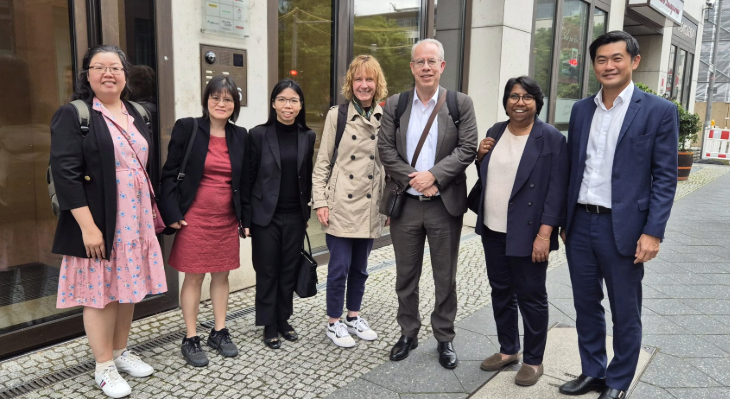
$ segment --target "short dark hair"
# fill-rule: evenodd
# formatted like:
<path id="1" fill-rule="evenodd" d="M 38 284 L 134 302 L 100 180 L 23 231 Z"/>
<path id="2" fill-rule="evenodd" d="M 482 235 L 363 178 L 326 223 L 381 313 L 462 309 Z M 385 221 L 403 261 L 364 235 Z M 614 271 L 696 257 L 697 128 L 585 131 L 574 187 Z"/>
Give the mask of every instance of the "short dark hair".
<path id="1" fill-rule="evenodd" d="M 240 96 L 238 87 L 233 79 L 228 76 L 219 75 L 212 78 L 206 86 L 201 101 L 203 112 L 203 119 L 209 119 L 210 115 L 208 109 L 208 100 L 210 96 L 221 93 L 227 92 L 233 98 L 234 104 L 233 112 L 229 120 L 235 123 L 239 115 L 241 106 L 240 101 Z"/>
<path id="2" fill-rule="evenodd" d="M 600 36 L 593 41 L 589 47 L 589 51 L 592 63 L 594 63 L 597 51 L 599 47 L 616 42 L 623 41 L 626 43 L 626 48 L 632 60 L 637 56 L 640 55 L 640 47 L 638 41 L 631 35 L 623 31 L 610 31 Z"/>
<path id="3" fill-rule="evenodd" d="M 521 76 L 514 78 L 510 78 L 507 82 L 505 86 L 503 98 L 503 106 L 506 111 L 507 104 L 513 87 L 517 84 L 521 85 L 527 92 L 535 98 L 536 110 L 536 120 L 544 105 L 544 95 L 538 83 L 532 78 L 528 76 Z"/>
<path id="4" fill-rule="evenodd" d="M 272 106 L 277 96 L 285 89 L 289 88 L 295 91 L 300 98 L 301 106 L 300 110 L 295 119 L 295 123 L 301 127 L 308 130 L 309 129 L 306 124 L 306 114 L 305 105 L 306 105 L 303 92 L 300 85 L 296 81 L 289 79 L 281 79 L 274 87 L 271 93 L 269 105 L 270 111 L 269 117 L 267 121 L 264 125 L 266 126 L 274 124 L 277 120 L 276 110 Z"/>
<path id="5" fill-rule="evenodd" d="M 131 66 L 125 54 L 119 47 L 111 45 L 98 45 L 86 51 L 82 61 L 82 69 L 77 77 L 75 90 L 72 99 L 75 100 L 79 99 L 88 102 L 92 100 L 95 95 L 88 80 L 88 76 L 90 63 L 94 56 L 100 53 L 116 53 L 120 59 L 125 77 L 126 83 L 120 97 L 125 98 L 132 90 L 129 81 L 129 71 Z"/>

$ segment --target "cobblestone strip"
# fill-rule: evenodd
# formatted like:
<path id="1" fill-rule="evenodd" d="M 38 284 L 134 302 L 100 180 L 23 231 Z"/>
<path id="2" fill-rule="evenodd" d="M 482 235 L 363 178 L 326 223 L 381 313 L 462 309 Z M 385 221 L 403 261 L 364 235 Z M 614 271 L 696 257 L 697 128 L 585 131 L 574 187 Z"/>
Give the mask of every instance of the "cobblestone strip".
<path id="1" fill-rule="evenodd" d="M 680 182 L 678 182 L 677 191 L 675 197 L 675 202 L 690 193 L 702 187 L 721 176 L 729 172 L 730 172 L 730 167 L 721 165 L 708 165 L 701 165 L 701 169 L 692 172 L 688 180 Z"/>

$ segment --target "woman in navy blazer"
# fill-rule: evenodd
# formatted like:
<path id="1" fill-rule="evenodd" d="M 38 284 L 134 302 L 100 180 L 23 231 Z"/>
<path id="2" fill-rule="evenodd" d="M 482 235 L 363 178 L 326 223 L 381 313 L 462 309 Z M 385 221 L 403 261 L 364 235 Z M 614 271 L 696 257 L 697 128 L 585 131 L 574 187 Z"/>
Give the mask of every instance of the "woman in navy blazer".
<path id="1" fill-rule="evenodd" d="M 501 351 L 484 360 L 480 368 L 489 371 L 495 371 L 518 361 L 520 348 L 518 321 L 518 305 L 524 320 L 524 355 L 523 364 L 514 381 L 520 386 L 534 385 L 543 373 L 542 363 L 548 328 L 548 303 L 545 283 L 549 252 L 558 249 L 558 228 L 564 219 L 569 160 L 565 137 L 555 128 L 537 119 L 545 97 L 536 81 L 526 76 L 510 79 L 505 86 L 503 102 L 509 121 L 494 124 L 481 143 L 476 161 L 483 189 L 479 201 L 476 232 L 482 236 L 495 320 Z M 489 150 L 492 139 L 495 145 Z"/>

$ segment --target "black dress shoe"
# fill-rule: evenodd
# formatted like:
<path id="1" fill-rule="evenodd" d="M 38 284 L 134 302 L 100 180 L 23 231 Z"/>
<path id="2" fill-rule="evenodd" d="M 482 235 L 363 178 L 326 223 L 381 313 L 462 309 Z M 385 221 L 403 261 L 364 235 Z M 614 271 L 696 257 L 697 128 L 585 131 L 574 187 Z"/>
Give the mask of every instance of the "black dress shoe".
<path id="1" fill-rule="evenodd" d="M 611 388 L 606 387 L 601 394 L 598 399 L 622 399 L 626 397 L 626 392 Z"/>
<path id="2" fill-rule="evenodd" d="M 602 391 L 606 387 L 605 383 L 605 379 L 602 379 L 591 377 L 581 374 L 578 378 L 568 382 L 560 386 L 559 391 L 566 395 L 583 395 L 592 391 Z"/>
<path id="3" fill-rule="evenodd" d="M 279 349 L 281 346 L 281 342 L 279 338 L 275 338 L 266 338 L 263 340 L 264 342 L 269 348 L 274 349 Z"/>
<path id="4" fill-rule="evenodd" d="M 457 367 L 458 363 L 458 359 L 452 343 L 453 342 L 439 342 L 438 345 L 439 358 L 439 362 L 442 367 L 449 369 L 453 369 Z"/>
<path id="5" fill-rule="evenodd" d="M 286 321 L 279 321 L 277 324 L 277 330 L 283 337 L 285 339 L 289 341 L 296 341 L 299 337 L 297 333 L 291 325 Z"/>
<path id="6" fill-rule="evenodd" d="M 408 357 L 410 350 L 417 348 L 418 344 L 417 338 L 412 338 L 405 336 L 401 336 L 401 337 L 391 350 L 390 356 L 390 360 L 395 361 L 399 361 L 404 359 Z"/>

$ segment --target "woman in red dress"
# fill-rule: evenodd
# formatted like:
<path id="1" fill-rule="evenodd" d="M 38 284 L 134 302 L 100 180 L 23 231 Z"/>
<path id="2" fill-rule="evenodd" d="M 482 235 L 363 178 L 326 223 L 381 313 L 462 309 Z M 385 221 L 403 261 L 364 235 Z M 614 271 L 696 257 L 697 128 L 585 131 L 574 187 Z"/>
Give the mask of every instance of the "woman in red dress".
<path id="1" fill-rule="evenodd" d="M 172 267 L 185 274 L 180 300 L 187 331 L 181 349 L 184 358 L 191 366 L 202 367 L 208 365 L 208 359 L 200 344 L 196 329 L 202 285 L 206 272 L 211 274 L 210 292 L 215 324 L 206 342 L 224 357 L 234 357 L 239 353 L 225 325 L 229 290 L 229 272 L 240 267 L 239 236 L 243 236 L 242 231 L 244 210 L 249 198 L 240 191 L 248 189 L 247 175 L 244 171 L 244 158 L 247 133 L 245 129 L 234 124 L 241 108 L 237 85 L 230 77 L 218 76 L 209 81 L 202 98 L 203 118 L 185 118 L 177 121 L 172 131 L 167 160 L 162 170 L 160 212 L 167 225 L 177 230 L 169 261 Z M 183 175 L 181 171 L 188 150 L 189 154 Z M 194 141 L 189 149 L 190 138 Z"/>

